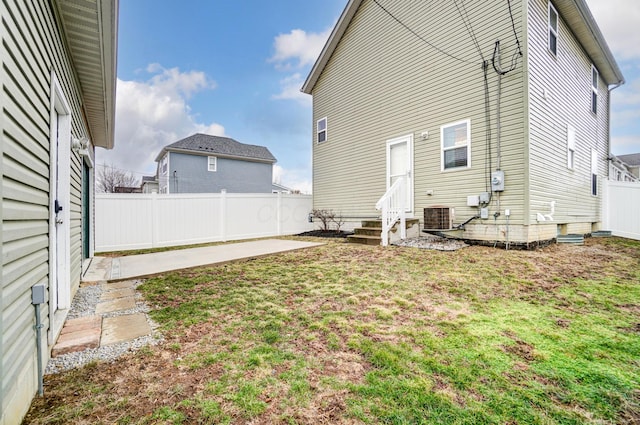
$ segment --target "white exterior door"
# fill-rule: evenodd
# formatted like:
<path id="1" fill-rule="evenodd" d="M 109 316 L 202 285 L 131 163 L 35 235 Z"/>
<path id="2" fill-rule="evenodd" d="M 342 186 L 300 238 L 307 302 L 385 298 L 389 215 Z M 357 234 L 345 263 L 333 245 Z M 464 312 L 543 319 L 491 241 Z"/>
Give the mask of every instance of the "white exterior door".
<path id="1" fill-rule="evenodd" d="M 387 141 L 387 177 L 386 186 L 387 190 L 393 185 L 398 178 L 402 177 L 406 177 L 406 211 L 409 215 L 413 213 L 413 135 L 408 135 Z"/>
<path id="2" fill-rule="evenodd" d="M 71 184 L 70 180 L 71 158 L 71 120 L 70 109 L 56 78 L 52 73 L 52 85 L 50 143 L 49 236 L 49 305 L 50 325 L 48 337 L 49 345 L 53 343 L 64 322 L 66 315 L 65 310 L 70 307 L 71 299 L 70 256 L 70 192 Z"/>

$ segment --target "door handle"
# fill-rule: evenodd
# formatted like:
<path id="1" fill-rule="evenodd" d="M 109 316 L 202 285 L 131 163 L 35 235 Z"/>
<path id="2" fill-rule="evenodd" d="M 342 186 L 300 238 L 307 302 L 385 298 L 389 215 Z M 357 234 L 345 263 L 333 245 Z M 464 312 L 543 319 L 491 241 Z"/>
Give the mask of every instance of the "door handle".
<path id="1" fill-rule="evenodd" d="M 54 210 L 55 214 L 58 214 L 61 210 L 62 212 L 63 208 L 60 204 L 58 200 L 56 199 L 54 202 Z"/>

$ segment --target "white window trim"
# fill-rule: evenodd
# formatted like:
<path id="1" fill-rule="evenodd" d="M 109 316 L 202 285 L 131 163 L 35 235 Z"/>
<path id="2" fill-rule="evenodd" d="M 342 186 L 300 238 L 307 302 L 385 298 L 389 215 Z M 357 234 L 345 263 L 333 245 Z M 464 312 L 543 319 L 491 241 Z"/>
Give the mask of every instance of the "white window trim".
<path id="1" fill-rule="evenodd" d="M 441 154 L 441 171 L 446 172 L 465 170 L 471 168 L 471 119 L 466 119 L 442 125 L 440 128 Z M 447 148 L 445 149 L 444 144 L 444 129 L 450 127 L 455 126 L 461 124 L 466 124 L 467 130 L 467 165 L 458 167 L 445 168 L 445 150 L 451 150 L 460 148 L 460 146 Z"/>
<path id="2" fill-rule="evenodd" d="M 329 140 L 328 139 L 328 122 L 327 117 L 320 118 L 322 119 L 317 120 L 316 127 L 317 143 L 324 143 Z M 324 129 L 320 131 L 320 122 L 321 122 L 324 121 Z M 325 138 L 324 136 L 324 140 L 320 141 L 320 133 L 321 133 L 324 132 Z"/>
<path id="3" fill-rule="evenodd" d="M 208 156 L 207 159 L 207 170 L 210 172 L 217 172 L 217 157 L 213 156 Z M 213 158 L 213 168 L 211 161 Z"/>
<path id="4" fill-rule="evenodd" d="M 555 56 L 557 56 L 559 40 L 559 30 L 560 18 L 558 13 L 553 5 L 550 0 L 548 6 L 548 17 L 547 21 L 548 27 L 547 38 L 548 36 L 547 45 L 548 51 Z M 554 29 L 551 25 L 551 11 L 555 12 L 556 20 L 556 28 Z M 555 37 L 556 42 L 555 47 L 555 53 L 551 48 L 551 35 L 552 33 Z"/>
<path id="5" fill-rule="evenodd" d="M 593 64 L 591 70 L 591 112 L 597 116 L 598 106 L 598 97 L 599 73 Z M 596 85 L 593 84 L 594 76 L 596 77 Z M 594 93 L 595 95 L 595 104 L 594 101 Z M 593 110 L 595 106 L 595 111 Z"/>
<path id="6" fill-rule="evenodd" d="M 567 168 L 571 170 L 575 170 L 576 146 L 576 130 L 572 125 L 567 125 Z"/>

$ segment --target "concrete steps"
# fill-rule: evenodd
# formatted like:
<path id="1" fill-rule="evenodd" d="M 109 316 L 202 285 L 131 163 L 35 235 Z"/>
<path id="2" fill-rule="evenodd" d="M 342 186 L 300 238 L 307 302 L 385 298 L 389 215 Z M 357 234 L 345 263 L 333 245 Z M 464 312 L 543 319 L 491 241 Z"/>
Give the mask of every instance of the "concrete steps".
<path id="1" fill-rule="evenodd" d="M 369 245 L 381 245 L 382 220 L 365 220 L 361 222 L 361 227 L 354 229 L 354 234 L 347 237 L 348 242 Z M 419 220 L 414 218 L 406 219 L 406 229 L 416 228 L 416 234 L 419 226 Z M 394 234 L 400 230 L 400 223 L 396 223 L 390 231 L 390 235 Z M 408 235 L 406 236 L 411 237 L 416 235 Z"/>

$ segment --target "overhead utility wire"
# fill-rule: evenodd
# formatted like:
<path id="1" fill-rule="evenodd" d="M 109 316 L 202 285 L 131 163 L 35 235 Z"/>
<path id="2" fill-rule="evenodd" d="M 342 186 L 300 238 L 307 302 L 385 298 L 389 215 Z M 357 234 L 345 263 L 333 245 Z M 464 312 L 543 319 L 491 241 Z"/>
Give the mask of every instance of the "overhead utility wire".
<path id="1" fill-rule="evenodd" d="M 439 48 L 433 44 L 417 33 L 389 11 L 376 0 L 373 0 L 376 5 L 388 15 L 404 28 L 433 49 L 457 61 L 469 64 L 474 64 L 474 62 L 462 59 L 451 54 Z"/>
<path id="2" fill-rule="evenodd" d="M 508 4 L 510 19 L 511 19 L 512 27 L 517 47 L 516 51 L 514 53 L 511 58 L 511 64 L 509 69 L 503 70 L 501 66 L 500 53 L 500 39 L 495 42 L 494 50 L 492 58 L 492 64 L 495 71 L 500 75 L 505 75 L 510 72 L 517 68 L 517 64 L 518 58 L 523 56 L 519 40 L 515 26 L 515 23 L 512 11 L 510 0 L 508 0 Z"/>
<path id="3" fill-rule="evenodd" d="M 472 40 L 484 64 L 485 60 L 480 47 L 474 31 L 467 13 L 464 7 L 464 3 L 462 3 L 462 7 L 464 11 L 464 16 L 456 0 L 454 0 L 454 4 L 468 33 Z"/>

